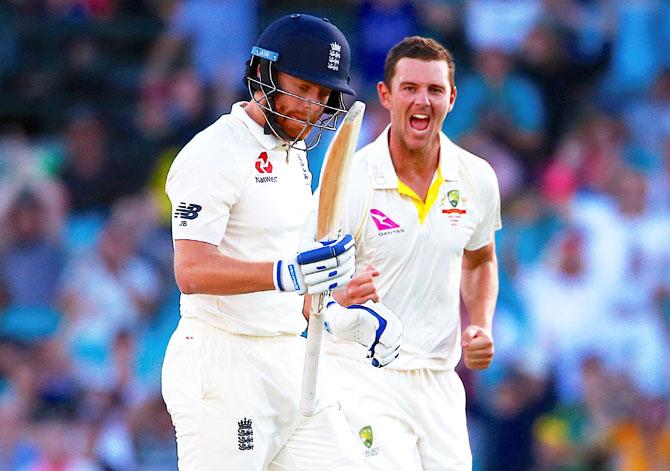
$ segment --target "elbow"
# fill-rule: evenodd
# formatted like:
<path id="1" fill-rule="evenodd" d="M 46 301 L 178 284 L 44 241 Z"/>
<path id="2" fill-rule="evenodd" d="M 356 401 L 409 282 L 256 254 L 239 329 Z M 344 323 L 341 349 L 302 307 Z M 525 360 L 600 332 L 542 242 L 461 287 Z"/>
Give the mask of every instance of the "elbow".
<path id="1" fill-rule="evenodd" d="M 178 287 L 181 293 L 189 295 L 192 294 L 197 294 L 199 291 L 199 287 L 197 282 L 197 278 L 192 271 L 183 267 L 175 267 L 175 279 Z"/>

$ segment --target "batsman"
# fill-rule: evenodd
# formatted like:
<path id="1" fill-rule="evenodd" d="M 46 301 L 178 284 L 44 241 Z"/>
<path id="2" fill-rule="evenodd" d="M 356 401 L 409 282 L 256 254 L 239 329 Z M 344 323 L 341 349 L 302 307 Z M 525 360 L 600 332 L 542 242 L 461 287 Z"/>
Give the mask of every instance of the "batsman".
<path id="1" fill-rule="evenodd" d="M 167 176 L 166 190 L 173 207 L 174 271 L 181 292 L 180 321 L 168 344 L 162 371 L 162 393 L 176 431 L 179 469 L 183 471 L 244 470 L 359 470 L 363 464 L 341 409 L 337 406 L 326 378 L 319 382 L 315 415 L 304 417 L 299 406 L 306 340 L 300 336 L 307 324 L 302 314 L 304 293 L 317 294 L 348 284 L 355 270 L 355 244 L 352 235 L 345 233 L 335 240 L 316 242 L 308 216 L 314 209 L 306 152 L 313 144 L 304 141 L 313 129 L 316 140 L 324 130 L 335 130 L 337 118 L 346 112 L 341 94 L 355 94 L 349 84 L 350 50 L 344 34 L 328 20 L 300 13 L 281 17 L 267 28 L 253 46 L 245 78 L 251 100 L 234 104 L 231 111 L 194 137 L 178 154 Z M 346 311 L 347 318 L 357 320 L 349 327 L 338 330 L 342 338 L 360 343 L 364 354 L 382 366 L 395 358 L 399 340 L 399 320 L 387 308 L 372 302 L 365 307 Z"/>
<path id="2" fill-rule="evenodd" d="M 404 327 L 399 359 L 383 369 L 370 368 L 362 359 L 362 347 L 325 335 L 324 347 L 334 361 L 337 390 L 368 468 L 381 471 L 471 470 L 472 462 L 466 425 L 464 386 L 454 369 L 463 355 L 467 368 L 488 368 L 493 356 L 492 319 L 498 291 L 497 262 L 494 247 L 494 232 L 501 226 L 499 193 L 496 175 L 488 163 L 451 142 L 441 131 L 443 122 L 455 103 L 454 63 L 451 54 L 434 40 L 410 36 L 391 48 L 385 62 L 384 79 L 377 87 L 380 102 L 390 113 L 390 124 L 375 141 L 359 151 L 354 158 L 343 229 L 354 234 L 357 241 L 357 276 L 345 288 L 337 290 L 325 316 L 334 335 L 347 326 L 345 317 L 337 315 L 353 302 L 381 301 L 400 318 Z M 462 330 L 460 318 L 461 295 L 471 319 Z"/>

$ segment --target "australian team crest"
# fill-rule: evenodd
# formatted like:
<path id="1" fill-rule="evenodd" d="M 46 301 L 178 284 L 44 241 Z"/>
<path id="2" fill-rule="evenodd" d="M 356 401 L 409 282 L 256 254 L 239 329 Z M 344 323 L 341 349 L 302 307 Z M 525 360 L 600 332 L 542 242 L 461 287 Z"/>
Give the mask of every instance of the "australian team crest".
<path id="1" fill-rule="evenodd" d="M 447 192 L 446 198 L 449 202 L 451 208 L 443 208 L 442 213 L 447 215 L 447 216 L 454 227 L 458 225 L 459 222 L 462 215 L 466 213 L 466 209 L 458 208 L 459 203 L 465 200 L 460 198 L 460 193 L 458 189 L 453 189 Z M 443 203 L 443 207 L 447 205 Z"/>
<path id="2" fill-rule="evenodd" d="M 457 189 L 453 189 L 455 190 L 450 190 L 447 194 L 448 199 L 451 206 L 455 208 L 458 204 L 459 200 L 459 190 Z"/>

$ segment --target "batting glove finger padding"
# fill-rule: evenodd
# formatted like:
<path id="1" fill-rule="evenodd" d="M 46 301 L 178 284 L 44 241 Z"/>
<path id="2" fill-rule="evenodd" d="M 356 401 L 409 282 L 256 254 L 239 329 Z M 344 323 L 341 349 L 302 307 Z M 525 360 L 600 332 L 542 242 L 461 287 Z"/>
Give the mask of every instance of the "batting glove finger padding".
<path id="1" fill-rule="evenodd" d="M 350 257 L 343 265 L 330 269 L 309 274 L 304 277 L 305 282 L 308 287 L 308 294 L 314 294 L 321 293 L 341 286 L 345 286 L 351 279 L 355 272 L 355 257 Z"/>
<path id="2" fill-rule="evenodd" d="M 276 289 L 280 291 L 293 291 L 303 294 L 307 291 L 311 294 L 318 294 L 341 286 L 345 286 L 353 276 L 355 269 L 355 247 L 354 238 L 350 233 L 337 240 L 325 242 L 313 242 L 314 246 L 297 254 L 296 258 L 291 258 L 279 260 L 274 264 L 273 277 Z"/>
<path id="3" fill-rule="evenodd" d="M 380 368 L 385 366 L 395 360 L 399 355 L 399 345 L 394 349 L 390 349 L 379 344 L 375 349 L 375 353 L 373 354 L 371 364 L 376 367 Z"/>
<path id="4" fill-rule="evenodd" d="M 342 259 L 344 255 L 348 253 L 347 258 L 353 256 L 355 248 L 355 242 L 352 234 L 346 234 L 339 239 L 334 241 L 314 242 L 314 247 L 300 252 L 297 256 L 297 261 L 302 267 L 305 274 L 309 273 L 308 266 L 310 270 L 321 270 L 337 266 L 338 258 Z"/>
<path id="5" fill-rule="evenodd" d="M 357 342 L 368 348 L 368 358 L 372 358 L 372 365 L 376 367 L 384 367 L 398 357 L 402 333 L 402 324 L 398 317 L 390 310 L 382 304 L 368 301 L 362 305 L 355 304 L 345 308 L 331 299 L 327 305 L 325 320 L 325 326 L 328 331 L 340 339 Z"/>

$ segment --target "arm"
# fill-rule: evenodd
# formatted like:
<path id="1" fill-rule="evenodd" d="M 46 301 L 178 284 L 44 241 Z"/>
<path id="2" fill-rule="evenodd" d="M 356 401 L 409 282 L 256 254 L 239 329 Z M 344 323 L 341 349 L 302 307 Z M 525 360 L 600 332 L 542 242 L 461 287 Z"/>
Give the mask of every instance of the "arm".
<path id="1" fill-rule="evenodd" d="M 174 265 L 176 281 L 183 294 L 195 294 L 231 295 L 273 290 L 303 294 L 307 292 L 311 294 L 320 293 L 338 286 L 344 286 L 353 276 L 355 268 L 355 248 L 353 237 L 348 234 L 338 240 L 312 246 L 292 256 L 272 262 L 246 262 L 222 255 L 215 245 L 200 241 L 181 239 L 175 240 L 175 256 Z"/>
<path id="2" fill-rule="evenodd" d="M 272 272 L 273 262 L 245 262 L 222 255 L 216 246 L 205 242 L 190 240 L 175 240 L 174 272 L 176 280 L 180 290 L 185 294 L 200 294 L 229 295 L 271 290 L 275 289 Z"/>
<path id="3" fill-rule="evenodd" d="M 494 349 L 492 334 L 492 322 L 498 291 L 498 274 L 497 261 L 494 241 L 481 248 L 473 251 L 464 250 L 462 266 L 461 295 L 470 316 L 470 325 L 463 330 L 462 343 L 465 364 L 469 369 L 486 369 L 492 361 Z"/>

